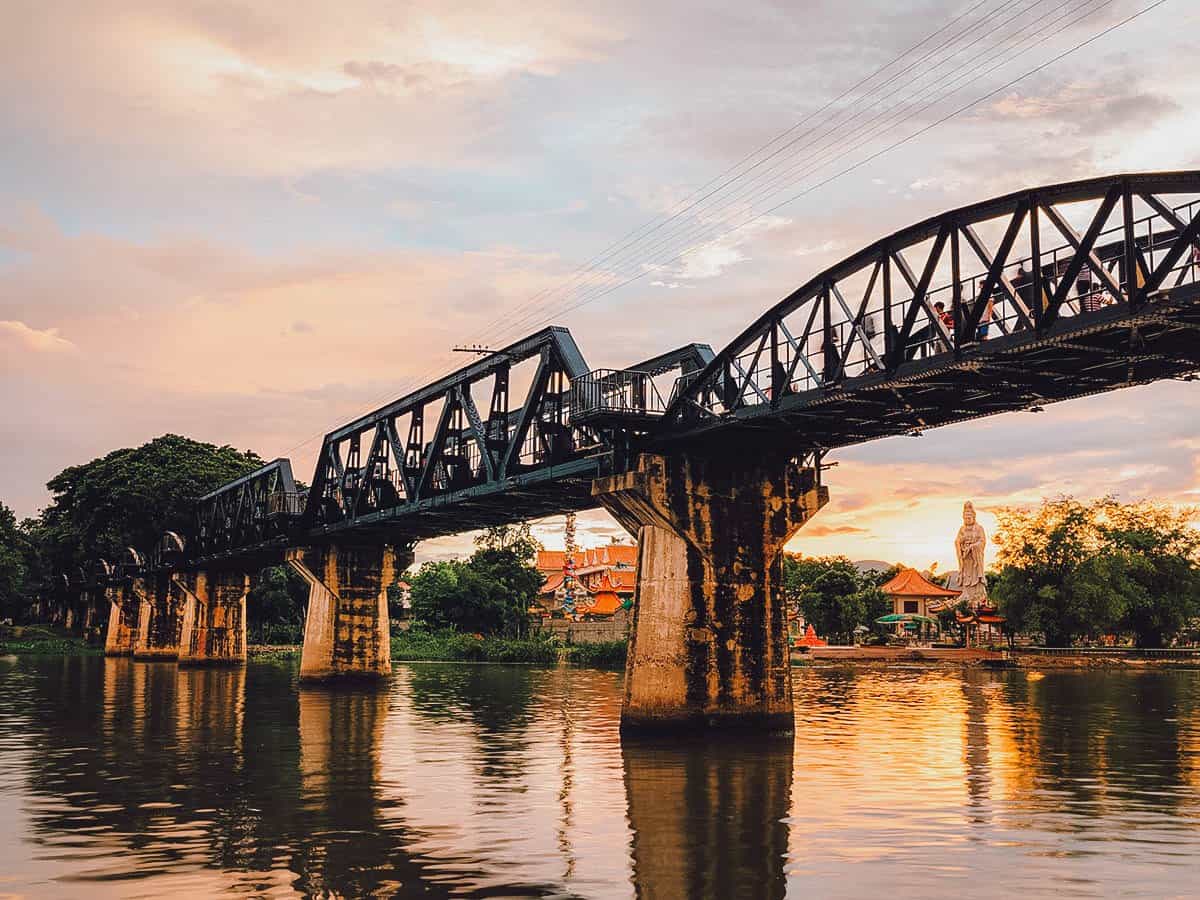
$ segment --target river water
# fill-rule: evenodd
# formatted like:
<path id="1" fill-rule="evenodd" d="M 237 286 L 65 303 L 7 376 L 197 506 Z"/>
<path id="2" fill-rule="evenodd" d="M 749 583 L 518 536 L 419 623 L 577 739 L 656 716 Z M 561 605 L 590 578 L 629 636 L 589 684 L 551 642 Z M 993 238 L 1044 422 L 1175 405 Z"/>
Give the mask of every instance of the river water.
<path id="1" fill-rule="evenodd" d="M 77 658 L 0 660 L 0 897 L 318 896 L 675 898 L 1200 896 L 1200 672 L 969 672 L 904 668 L 795 670 L 795 740 L 621 742 L 617 731 L 622 675 L 605 671 L 441 664 L 399 665 L 387 689 L 371 692 L 298 689 L 293 665 L 255 662 L 242 671 L 180 671 L 172 664 Z"/>

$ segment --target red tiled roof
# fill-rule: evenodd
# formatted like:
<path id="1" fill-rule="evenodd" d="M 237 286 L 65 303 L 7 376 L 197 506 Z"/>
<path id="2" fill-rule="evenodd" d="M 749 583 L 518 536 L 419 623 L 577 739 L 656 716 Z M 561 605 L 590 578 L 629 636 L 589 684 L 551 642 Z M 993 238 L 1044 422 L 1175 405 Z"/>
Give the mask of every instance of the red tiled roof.
<path id="1" fill-rule="evenodd" d="M 613 589 L 620 592 L 625 591 L 632 591 L 636 589 L 637 572 L 632 571 L 613 570 L 607 571 L 606 576 Z"/>
<path id="2" fill-rule="evenodd" d="M 947 589 L 934 584 L 926 579 L 916 569 L 903 569 L 892 579 L 880 588 L 884 593 L 894 596 L 935 597 L 958 597 L 961 592 Z"/>
<path id="3" fill-rule="evenodd" d="M 578 608 L 580 613 L 590 615 L 600 615 L 609 616 L 614 614 L 621 607 L 621 600 L 616 594 L 610 591 L 602 591 L 593 595 L 595 602 L 588 605 L 582 605 Z"/>
<path id="4" fill-rule="evenodd" d="M 602 547 L 576 551 L 573 555 L 574 566 L 577 572 L 585 570 L 621 566 L 626 569 L 633 569 L 637 563 L 638 549 L 637 545 L 621 544 L 611 544 Z M 537 555 L 535 566 L 543 572 L 557 572 L 563 569 L 566 559 L 566 551 L 554 550 L 540 550 Z"/>
<path id="5" fill-rule="evenodd" d="M 540 550 L 537 554 L 536 567 L 540 570 L 546 572 L 560 572 L 564 566 L 565 558 L 565 551 Z"/>

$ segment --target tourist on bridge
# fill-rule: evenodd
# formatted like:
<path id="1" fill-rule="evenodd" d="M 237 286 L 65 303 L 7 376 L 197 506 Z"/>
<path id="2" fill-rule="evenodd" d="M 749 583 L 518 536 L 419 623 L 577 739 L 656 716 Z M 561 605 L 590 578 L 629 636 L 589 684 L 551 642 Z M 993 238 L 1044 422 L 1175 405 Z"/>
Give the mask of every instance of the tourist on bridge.
<path id="1" fill-rule="evenodd" d="M 994 316 L 994 298 L 990 296 L 989 297 L 980 318 L 976 333 L 976 341 L 983 341 L 987 339 L 991 321 Z"/>
<path id="2" fill-rule="evenodd" d="M 1089 274 L 1083 274 L 1077 279 L 1076 287 L 1080 305 L 1080 312 L 1087 313 L 1098 311 L 1104 304 L 1102 294 L 1095 289 Z"/>

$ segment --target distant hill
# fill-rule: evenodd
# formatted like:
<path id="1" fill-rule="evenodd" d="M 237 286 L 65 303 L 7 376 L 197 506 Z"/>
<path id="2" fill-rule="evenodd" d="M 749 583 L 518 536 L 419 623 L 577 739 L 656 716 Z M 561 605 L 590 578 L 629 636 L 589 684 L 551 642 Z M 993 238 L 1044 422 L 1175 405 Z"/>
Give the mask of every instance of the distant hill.
<path id="1" fill-rule="evenodd" d="M 864 573 L 872 572 L 876 573 L 885 571 L 895 564 L 880 560 L 856 560 L 853 564 L 860 573 Z"/>

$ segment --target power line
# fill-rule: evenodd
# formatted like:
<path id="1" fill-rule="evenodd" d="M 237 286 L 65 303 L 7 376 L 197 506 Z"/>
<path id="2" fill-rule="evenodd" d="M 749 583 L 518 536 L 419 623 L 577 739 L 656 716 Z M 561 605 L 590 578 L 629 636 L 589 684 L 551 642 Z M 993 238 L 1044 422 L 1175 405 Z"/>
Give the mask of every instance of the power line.
<path id="1" fill-rule="evenodd" d="M 1157 0 L 1144 8 L 1005 83 L 909 135 L 842 169 L 825 179 L 773 206 L 755 214 L 724 232 L 722 236 L 733 233 L 848 174 L 939 126 L 1077 51 L 1167 2 L 1167 0 Z M 558 311 L 559 315 L 572 311 L 643 277 L 648 273 L 643 272 L 629 278 L 597 295 Z M 679 254 L 667 262 L 674 262 L 685 254 Z M 1090 15 L 1102 7 L 1098 7 L 1079 18 Z M 1103 5 L 1108 5 L 1114 0 L 1104 0 Z"/>
<path id="2" fill-rule="evenodd" d="M 812 120 L 827 111 L 900 61 L 986 4 L 990 0 L 978 0 L 972 6 L 846 90 L 813 113 L 805 117 L 764 144 L 744 156 L 737 162 L 695 190 L 679 204 L 675 213 L 661 221 L 653 219 L 612 245 L 559 285 L 542 291 L 524 303 L 503 313 L 486 326 L 483 334 L 508 319 L 512 331 L 512 317 L 533 304 L 538 298 L 546 296 L 597 269 L 599 263 L 611 258 L 614 253 L 622 253 L 678 217 L 689 200 Z M 371 402 L 364 412 L 368 412 L 395 395 L 417 387 L 422 383 L 444 371 L 440 364 L 421 375 L 409 378 Z M 872 92 L 885 87 L 931 54 L 927 54 L 875 87 Z M 323 436 L 326 432 L 320 431 L 283 452 L 288 454 Z M 937 53 L 971 30 L 967 28 L 939 44 L 931 53 Z M 1003 9 L 1018 0 L 1005 0 L 998 9 Z M 981 22 L 996 13 L 994 9 Z M 634 235 L 640 235 L 634 241 L 627 240 Z M 529 317 L 523 316 L 518 321 L 524 321 Z"/>
<path id="3" fill-rule="evenodd" d="M 788 205 L 871 162 L 885 154 L 906 144 L 956 117 L 1050 66 L 1164 4 L 1168 0 L 1157 0 L 1118 22 L 1106 28 L 994 89 L 963 105 L 912 133 L 878 150 L 864 158 L 844 168 L 800 192 L 762 211 L 754 213 L 748 218 L 722 232 L 720 236 L 726 236 L 737 232 L 758 220 Z M 860 86 L 866 83 L 899 60 L 924 44 L 932 37 L 944 31 L 952 24 L 979 7 L 983 3 L 977 3 L 966 12 L 919 43 L 866 78 L 815 113 L 793 126 L 750 154 L 702 187 L 693 192 L 692 197 L 725 175 L 741 166 L 748 160 L 793 132 L 806 121 L 826 110 Z M 1110 4 L 1114 0 L 1104 0 L 1101 4 L 1085 13 L 1066 25 L 983 73 L 967 82 L 968 85 L 1011 61 L 1018 56 L 1043 43 L 1047 40 Z M 611 285 L 605 287 L 597 293 L 556 311 L 557 316 L 591 303 L 616 290 L 645 276 L 648 272 L 644 270 L 635 275 Z M 321 436 L 325 432 L 321 432 L 290 448 L 284 453 L 290 453 Z M 691 247 L 676 255 L 665 262 L 656 265 L 663 265 L 673 263 L 695 248 Z M 371 405 L 371 409 L 387 398 L 395 395 L 400 388 L 394 388 Z M 944 99 L 951 93 L 957 92 L 961 87 L 945 93 L 923 109 L 927 109 Z M 405 386 L 417 380 L 424 381 L 430 376 L 424 375 L 416 379 L 405 379 Z M 1077 10 L 1093 0 L 1086 0 L 1074 9 Z M 534 298 L 546 295 L 545 290 Z M 1004 8 L 1011 4 L 1007 3 L 997 9 Z M 754 168 L 766 160 L 761 160 Z M 673 215 L 668 222 L 677 217 Z M 1017 35 L 1024 29 L 1018 29 Z M 961 51 L 961 49 L 953 54 L 949 58 Z M 937 66 L 944 65 L 945 60 Z M 862 146 L 860 142 L 855 149 Z M 771 191 L 782 189 L 777 187 Z M 602 255 L 601 260 L 608 257 Z M 656 228 L 667 223 L 663 222 Z M 866 142 L 875 139 L 871 137 Z M 689 209 L 695 206 L 693 202 Z M 596 263 L 588 264 L 593 267 Z"/>
<path id="4" fill-rule="evenodd" d="M 722 221 L 714 225 L 703 221 L 697 221 L 688 226 L 691 230 L 678 233 L 674 236 L 661 241 L 650 248 L 650 252 L 656 252 L 662 249 L 669 253 L 672 242 L 678 244 L 681 238 L 685 246 L 683 252 L 665 261 L 653 264 L 659 266 L 673 262 L 681 256 L 686 255 L 701 246 L 705 246 L 709 242 L 732 232 L 733 228 Z M 952 94 L 981 78 L 1015 58 L 1064 30 L 1079 20 L 1077 19 L 1048 36 L 1013 54 L 999 64 L 978 74 L 965 84 L 954 89 L 953 85 L 962 79 L 962 75 L 950 82 L 950 86 L 945 89 L 932 101 L 928 103 L 917 112 L 922 113 L 932 108 Z M 576 298 L 576 302 L 556 311 L 557 315 L 585 304 L 595 297 L 604 295 L 636 278 L 627 278 L 614 284 L 600 285 L 593 289 L 591 297 L 587 294 Z M 795 182 L 797 169 L 794 167 L 786 172 L 786 178 L 774 184 L 763 190 L 751 191 L 750 201 L 756 201 L 769 196 Z M 878 129 L 864 140 L 859 142 L 847 150 L 835 151 L 835 157 L 842 156 L 859 149 L 887 131 L 894 122 L 888 120 L 884 126 Z M 890 110 L 885 110 L 852 131 L 844 137 L 852 137 L 882 119 L 896 119 L 895 110 L 901 107 L 898 105 Z M 958 71 L 967 72 L 974 71 L 980 60 L 972 60 L 958 67 Z M 1096 2 L 1096 0 L 1085 0 L 1081 4 L 1049 24 L 1053 25 L 1060 20 L 1085 5 Z M 901 116 L 911 110 L 922 97 L 920 95 L 901 110 Z M 759 176 L 742 189 L 741 195 L 735 195 L 734 200 L 739 200 L 746 196 L 744 191 L 764 176 Z M 1009 37 L 1009 42 L 1032 26 L 1027 24 Z M 939 83 L 934 85 L 931 91 L 925 91 L 923 96 L 927 96 L 938 91 L 943 85 Z M 803 173 L 801 177 L 805 176 L 827 164 L 827 160 L 822 163 Z M 1033 23 L 1034 26 L 1056 10 L 1052 9 Z M 834 147 L 839 139 L 835 137 L 827 144 L 826 148 Z M 996 54 L 983 60 L 985 64 L 996 58 Z M 704 232 L 720 232 L 714 237 L 707 236 Z M 517 324 L 528 321 L 530 317 L 526 314 Z M 1071 0 L 1067 0 L 1056 9 L 1066 6 Z M 732 203 L 725 207 L 726 211 L 732 208 Z M 1085 16 L 1097 10 L 1089 10 Z M 636 277 L 649 273 L 644 271 Z M 1104 0 L 1105 4 L 1113 0 Z M 937 73 L 935 68 L 931 74 Z"/>
<path id="5" fill-rule="evenodd" d="M 681 206 L 671 215 L 655 224 L 639 241 L 643 241 L 692 210 L 697 210 L 696 215 L 700 212 L 707 200 L 722 193 L 727 187 L 744 178 L 760 166 L 792 147 L 804 138 L 823 128 L 827 128 L 848 110 L 844 110 L 821 122 L 817 122 L 797 137 L 792 139 L 735 176 L 725 179 L 716 187 L 704 193 L 691 202 Z M 920 57 L 907 64 L 903 69 L 891 75 L 882 83 L 874 87 L 857 101 L 860 104 L 870 98 L 871 94 L 888 87 L 917 66 L 983 24 L 1006 8 L 1020 1 L 1018 0 L 1005 0 L 1001 5 L 986 14 L 983 18 L 961 30 Z M 849 89 L 814 113 L 797 123 L 777 137 L 750 154 L 725 173 L 728 174 L 741 166 L 743 162 L 764 151 L 772 145 L 831 108 L 838 102 L 853 92 L 857 86 L 868 82 L 880 72 L 894 64 L 930 39 L 926 39 L 865 79 L 860 80 L 854 88 Z M 628 258 L 631 252 L 638 253 L 637 242 L 632 242 L 605 256 L 606 260 L 615 255 Z M 965 12 L 937 31 L 931 37 L 947 29 L 984 4 L 980 2 L 971 7 Z M 506 317 L 510 319 L 524 307 L 533 306 L 532 301 L 516 308 L 487 327 L 494 327 L 498 324 L 503 324 Z M 587 281 L 595 281 L 596 277 L 604 278 L 605 273 L 602 272 L 585 279 L 585 288 Z M 958 48 L 945 59 L 950 59 L 965 48 Z M 707 184 L 711 185 L 725 176 L 719 176 Z M 567 281 L 567 286 L 573 281 L 578 280 L 578 276 Z M 591 266 L 588 271 L 594 271 L 597 267 Z M 696 197 L 701 191 L 697 191 L 691 196 Z M 883 99 L 894 95 L 894 91 Z M 528 311 L 523 318 L 529 318 Z M 995 28 L 987 34 L 995 33 Z M 661 240 L 655 246 L 661 246 Z M 1039 0 L 1032 0 L 1031 5 Z M 944 59 L 938 66 L 944 64 Z M 546 292 L 539 296 L 545 296 Z"/>

